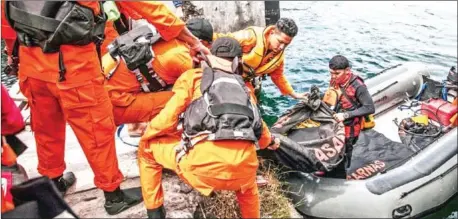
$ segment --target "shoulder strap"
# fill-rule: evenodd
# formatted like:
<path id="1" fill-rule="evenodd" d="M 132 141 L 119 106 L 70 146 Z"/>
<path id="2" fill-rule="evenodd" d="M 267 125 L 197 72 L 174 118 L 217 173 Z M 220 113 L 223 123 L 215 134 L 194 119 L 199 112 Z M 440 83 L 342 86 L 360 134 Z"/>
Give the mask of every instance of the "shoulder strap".
<path id="1" fill-rule="evenodd" d="M 127 22 L 128 22 L 126 17 L 122 12 L 119 18 L 113 22 L 115 27 L 115 30 L 119 33 L 117 34 L 121 35 L 129 30 L 128 26 Z"/>
<path id="2" fill-rule="evenodd" d="M 359 104 L 355 102 L 353 98 L 350 98 L 346 92 L 346 90 L 342 87 L 340 87 L 340 89 L 342 93 L 342 95 L 350 101 L 354 108 L 355 106 L 355 108 L 359 107 Z"/>
<path id="3" fill-rule="evenodd" d="M 363 81 L 363 79 L 357 75 L 353 75 L 348 83 L 345 87 L 340 87 L 340 91 L 341 91 L 343 96 L 349 100 L 353 107 L 358 108 L 360 104 L 356 102 L 355 101 L 352 97 L 351 99 L 346 92 L 346 88 L 352 84 L 353 82 L 354 81 L 358 79 Z M 338 102 L 338 105 L 336 105 L 336 113 L 339 109 L 340 111 L 340 105 L 341 107 L 340 101 L 341 97 L 340 97 L 337 102 Z M 358 87 L 354 87 L 356 90 L 359 86 Z"/>
<path id="4" fill-rule="evenodd" d="M 202 95 L 209 90 L 209 89 L 213 83 L 214 79 L 214 72 L 212 68 L 208 66 L 204 61 L 202 64 L 203 74 L 201 82 L 201 86 L 200 88 Z"/>
<path id="5" fill-rule="evenodd" d="M 16 22 L 45 31 L 49 32 L 53 32 L 57 29 L 61 22 L 53 18 L 33 14 L 16 7 L 14 4 L 8 4 L 9 15 L 10 19 Z M 44 4 L 50 5 L 50 4 L 54 5 L 56 2 L 47 2 Z M 56 7 L 51 7 L 54 8 Z"/>
<path id="6" fill-rule="evenodd" d="M 19 42 L 17 35 L 13 46 L 12 53 L 12 57 L 17 57 L 18 59 L 19 55 L 19 45 L 20 47 Z"/>
<path id="7" fill-rule="evenodd" d="M 157 78 L 153 78 L 153 77 L 147 66 L 144 64 L 140 65 L 139 65 L 138 69 L 141 73 L 147 80 L 149 84 L 149 86 L 148 86 L 150 90 L 148 91 L 152 92 L 156 92 L 161 90 L 165 88 L 166 86 L 167 85 L 160 82 Z"/>

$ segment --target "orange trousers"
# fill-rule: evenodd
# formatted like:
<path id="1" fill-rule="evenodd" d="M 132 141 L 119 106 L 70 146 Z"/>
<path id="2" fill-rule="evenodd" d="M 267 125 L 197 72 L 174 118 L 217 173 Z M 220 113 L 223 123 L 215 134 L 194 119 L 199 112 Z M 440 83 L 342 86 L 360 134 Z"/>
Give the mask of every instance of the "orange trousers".
<path id="1" fill-rule="evenodd" d="M 1 165 L 7 166 L 11 166 L 15 164 L 16 164 L 17 159 L 17 155 L 8 143 L 6 143 L 6 139 L 5 141 L 3 136 L 2 135 L 3 146 L 2 144 L 1 159 Z"/>
<path id="2" fill-rule="evenodd" d="M 132 103 L 127 106 L 113 106 L 114 119 L 116 126 L 127 123 L 132 123 L 147 122 L 154 118 L 164 107 L 168 100 L 173 96 L 173 92 L 169 91 L 161 91 L 163 92 L 145 93 L 141 93 L 133 94 L 135 98 Z"/>
<path id="3" fill-rule="evenodd" d="M 1 187 L 1 212 L 2 214 L 8 211 L 10 211 L 14 209 L 14 204 L 12 202 L 8 201 L 5 200 L 4 194 L 3 187 Z"/>
<path id="4" fill-rule="evenodd" d="M 105 191 L 114 191 L 123 180 L 123 176 L 118 167 L 114 136 L 115 130 L 112 107 L 109 97 L 103 86 L 104 79 L 102 75 L 94 79 L 77 83 L 52 83 L 33 78 L 20 75 L 19 79 L 21 92 L 27 97 L 31 112 L 31 126 L 35 137 L 38 159 L 38 173 L 51 178 L 59 177 L 67 167 L 64 160 L 66 121 L 71 126 L 95 175 L 94 184 L 99 188 Z"/>
<path id="5" fill-rule="evenodd" d="M 144 202 L 147 209 L 154 209 L 160 207 L 164 201 L 164 196 L 161 182 L 162 178 L 162 169 L 165 168 L 172 170 L 185 182 L 204 195 L 208 196 L 213 190 L 228 190 L 235 191 L 240 208 L 242 218 L 260 218 L 260 206 L 255 174 L 242 179 L 221 179 L 212 177 L 210 172 L 208 176 L 194 174 L 191 170 L 183 172 L 179 169 L 186 169 L 186 162 L 193 162 L 183 158 L 178 164 L 176 161 L 176 152 L 174 148 L 179 141 L 179 138 L 170 139 L 166 137 L 160 139 L 159 143 L 156 142 L 151 144 L 141 142 L 138 151 L 138 160 L 140 171 L 140 177 Z M 192 151 L 198 149 L 198 143 Z"/>

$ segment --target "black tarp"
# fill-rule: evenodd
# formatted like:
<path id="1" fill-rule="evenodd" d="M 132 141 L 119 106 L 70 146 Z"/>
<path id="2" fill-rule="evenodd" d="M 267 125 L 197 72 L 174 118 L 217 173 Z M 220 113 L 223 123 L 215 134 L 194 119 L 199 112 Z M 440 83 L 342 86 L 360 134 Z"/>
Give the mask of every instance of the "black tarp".
<path id="1" fill-rule="evenodd" d="M 281 138 L 282 142 L 280 148 L 275 151 L 276 158 L 282 163 L 290 168 L 304 172 L 313 172 L 319 170 L 329 171 L 342 161 L 344 151 L 344 140 L 345 136 L 343 124 L 335 121 L 332 116 L 332 111 L 322 102 L 319 100 L 313 100 L 301 102 L 285 113 L 273 126 L 271 130 L 277 137 Z M 319 127 L 297 128 L 299 124 L 307 120 L 319 123 Z"/>
<path id="2" fill-rule="evenodd" d="M 415 153 L 408 146 L 402 143 L 392 141 L 382 134 L 374 130 L 370 129 L 361 132 L 358 140 L 354 147 L 352 157 L 351 165 L 347 172 L 347 179 L 364 179 L 372 176 L 389 168 L 393 168 L 404 163 L 405 159 L 413 155 Z"/>

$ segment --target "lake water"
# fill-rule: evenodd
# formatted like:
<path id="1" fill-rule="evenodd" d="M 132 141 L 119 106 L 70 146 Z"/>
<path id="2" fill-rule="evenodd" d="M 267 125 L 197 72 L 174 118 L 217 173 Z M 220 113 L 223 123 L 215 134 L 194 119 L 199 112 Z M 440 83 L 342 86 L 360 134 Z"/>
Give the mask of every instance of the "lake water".
<path id="1" fill-rule="evenodd" d="M 457 65 L 457 2 L 390 2 L 386 1 L 366 2 L 349 2 L 345 1 L 335 2 L 308 2 L 288 1 L 280 2 L 281 16 L 293 18 L 299 26 L 299 33 L 286 51 L 286 61 L 285 74 L 297 92 L 305 92 L 314 84 L 323 89 L 327 87 L 329 79 L 328 62 L 331 57 L 337 54 L 345 55 L 352 63 L 353 69 L 365 78 L 369 78 L 384 69 L 394 65 L 408 61 L 416 61 L 430 64 L 434 71 L 434 78 L 443 79 L 452 65 Z M 272 124 L 282 112 L 296 103 L 290 98 L 281 96 L 276 86 L 268 79 L 263 82 L 263 90 L 261 101 L 265 119 L 268 124 Z M 457 218 L 458 207 L 458 199 L 455 198 L 439 212 L 429 218 Z M 9 78 L 2 74 L 2 82 L 8 84 Z M 5 56 L 2 56 L 2 69 L 4 61 Z"/>

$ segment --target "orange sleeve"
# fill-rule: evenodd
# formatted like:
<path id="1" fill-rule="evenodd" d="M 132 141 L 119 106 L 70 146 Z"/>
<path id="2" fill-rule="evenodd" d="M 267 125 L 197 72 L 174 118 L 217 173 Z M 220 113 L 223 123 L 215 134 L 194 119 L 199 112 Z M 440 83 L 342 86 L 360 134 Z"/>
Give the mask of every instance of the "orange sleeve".
<path id="1" fill-rule="evenodd" d="M 5 12 L 5 6 L 6 2 L 2 0 L 1 3 L 1 38 L 5 40 L 13 41 L 13 44 L 16 38 L 16 34 L 14 30 L 9 24 L 6 17 Z M 10 46 L 7 51 L 11 51 L 12 46 L 11 48 Z M 10 53 L 7 55 L 11 55 Z M 8 47 L 8 42 L 7 45 Z"/>
<path id="2" fill-rule="evenodd" d="M 102 44 L 101 49 L 102 55 L 106 54 L 109 52 L 107 46 L 114 41 L 119 35 L 114 26 L 114 22 L 112 21 L 107 21 L 106 24 L 104 32 L 105 36 L 105 38 Z"/>
<path id="3" fill-rule="evenodd" d="M 120 12 L 134 19 L 146 19 L 150 23 L 155 26 L 158 31 L 164 40 L 168 41 L 178 36 L 185 26 L 185 23 L 168 9 L 166 5 L 161 2 L 157 1 L 116 1 L 116 3 Z"/>
<path id="4" fill-rule="evenodd" d="M 261 137 L 258 142 L 260 149 L 265 149 L 271 142 L 271 133 L 268 127 L 264 121 L 262 121 L 262 132 Z"/>
<path id="5" fill-rule="evenodd" d="M 195 70 L 189 70 L 181 75 L 175 83 L 172 90 L 174 94 L 157 116 L 156 116 L 150 121 L 144 134 L 141 139 L 142 141 L 146 141 L 159 136 L 171 133 L 175 133 L 179 121 L 179 117 L 181 113 L 183 113 L 192 100 L 192 93 L 194 90 L 194 84 L 196 80 L 195 73 L 194 75 Z"/>
<path id="6" fill-rule="evenodd" d="M 293 88 L 292 87 L 286 78 L 283 72 L 284 72 L 284 63 L 282 63 L 278 68 L 273 71 L 270 75 L 273 82 L 279 89 L 283 95 L 288 95 L 294 92 Z"/>
<path id="7" fill-rule="evenodd" d="M 256 37 L 255 33 L 251 30 L 249 29 L 245 29 L 232 33 L 214 33 L 213 37 L 213 41 L 214 41 L 218 38 L 223 37 L 231 37 L 236 39 L 240 44 L 242 48 L 243 53 L 247 53 L 251 51 L 256 44 Z"/>
<path id="8" fill-rule="evenodd" d="M 176 73 L 177 71 L 180 75 L 188 70 L 193 68 L 193 62 L 189 49 L 185 49 L 187 50 L 182 50 L 178 53 L 176 54 L 174 59 L 176 63 L 175 62 L 174 66 L 176 69 Z M 188 48 L 186 44 L 186 48 Z"/>

